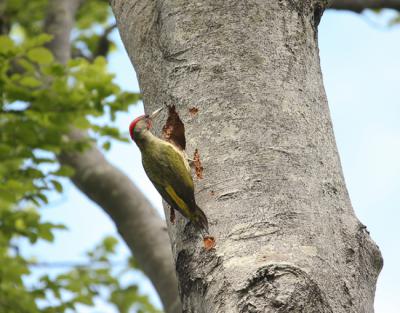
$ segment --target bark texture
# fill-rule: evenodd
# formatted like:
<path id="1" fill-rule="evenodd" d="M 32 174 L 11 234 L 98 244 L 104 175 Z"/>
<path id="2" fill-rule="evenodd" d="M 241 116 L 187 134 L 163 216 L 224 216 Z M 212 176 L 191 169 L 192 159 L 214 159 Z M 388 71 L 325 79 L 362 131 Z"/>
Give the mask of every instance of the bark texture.
<path id="1" fill-rule="evenodd" d="M 400 0 L 332 0 L 331 3 L 330 8 L 342 10 L 348 10 L 353 11 L 359 13 L 366 9 L 391 9 L 400 10 Z"/>
<path id="2" fill-rule="evenodd" d="M 72 178 L 73 183 L 85 194 L 102 208 L 112 219 L 115 223 L 118 231 L 134 255 L 144 273 L 149 277 L 158 293 L 167 313 L 177 313 L 182 311 L 178 295 L 176 274 L 173 268 L 173 260 L 165 223 L 144 196 L 125 174 L 108 162 L 94 144 L 90 148 L 82 153 L 63 153 L 60 157 L 61 162 L 74 168 L 75 174 Z M 64 64 L 69 60 L 71 48 L 70 41 L 70 34 L 73 27 L 75 14 L 83 0 L 50 0 L 48 12 L 44 31 L 55 36 L 49 46 L 58 61 Z M 81 140 L 88 136 L 81 131 L 74 129 L 70 135 L 70 140 Z"/>
<path id="3" fill-rule="evenodd" d="M 148 113 L 162 105 L 175 105 L 185 125 L 187 150 L 190 157 L 197 148 L 201 158 L 204 179 L 196 179 L 196 200 L 208 216 L 211 232 L 217 239 L 216 251 L 204 252 L 200 238 L 193 233 L 193 228 L 177 215 L 177 225 L 169 225 L 184 312 L 208 313 L 225 312 L 300 312 L 371 313 L 377 276 L 382 266 L 382 259 L 378 248 L 370 238 L 366 228 L 355 217 L 345 185 L 333 133 L 319 62 L 316 28 L 326 2 L 312 0 L 190 1 L 176 0 L 113 0 L 111 3 L 123 41 L 137 72 Z"/>

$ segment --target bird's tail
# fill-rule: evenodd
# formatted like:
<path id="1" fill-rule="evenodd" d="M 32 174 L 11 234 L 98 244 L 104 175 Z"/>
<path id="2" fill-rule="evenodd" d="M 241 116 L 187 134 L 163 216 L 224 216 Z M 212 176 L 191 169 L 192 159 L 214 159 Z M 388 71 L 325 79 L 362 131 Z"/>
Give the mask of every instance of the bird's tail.
<path id="1" fill-rule="evenodd" d="M 204 231 L 205 231 L 207 235 L 209 233 L 208 226 L 208 221 L 206 216 L 204 212 L 196 205 L 196 210 L 194 216 L 194 223 L 199 230 Z"/>

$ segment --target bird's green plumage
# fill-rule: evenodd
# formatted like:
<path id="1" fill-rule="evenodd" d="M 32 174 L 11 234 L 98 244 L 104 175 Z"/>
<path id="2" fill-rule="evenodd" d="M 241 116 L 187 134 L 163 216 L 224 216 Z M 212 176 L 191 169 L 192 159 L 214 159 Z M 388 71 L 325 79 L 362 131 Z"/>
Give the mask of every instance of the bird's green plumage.
<path id="1" fill-rule="evenodd" d="M 197 205 L 195 201 L 193 181 L 188 163 L 183 153 L 170 143 L 160 139 L 152 134 L 146 128 L 134 136 L 136 142 L 142 153 L 142 163 L 147 175 L 164 200 L 174 209 L 178 211 L 184 216 L 189 219 L 199 228 L 208 232 L 208 226 L 207 219 L 203 212 Z"/>

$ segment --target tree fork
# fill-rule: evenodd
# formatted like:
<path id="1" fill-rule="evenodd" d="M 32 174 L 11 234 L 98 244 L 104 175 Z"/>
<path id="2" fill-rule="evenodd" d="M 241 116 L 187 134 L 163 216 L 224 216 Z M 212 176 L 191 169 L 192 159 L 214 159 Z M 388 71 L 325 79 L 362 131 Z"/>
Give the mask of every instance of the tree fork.
<path id="1" fill-rule="evenodd" d="M 209 218 L 211 232 L 217 239 L 216 251 L 206 253 L 178 219 L 177 226 L 169 225 L 184 312 L 336 312 L 372 312 L 376 280 L 382 266 L 382 260 L 379 250 L 354 214 L 345 185 L 333 133 L 320 67 L 316 28 L 327 1 L 296 1 L 291 0 L 261 1 L 206 0 L 193 2 L 174 0 L 113 0 L 111 3 L 123 41 L 137 72 L 147 111 L 151 112 L 162 104 L 175 105 L 185 126 L 188 156 L 197 148 L 202 157 L 204 179 L 196 181 L 196 199 Z M 193 106 L 199 111 L 194 117 L 188 112 Z"/>

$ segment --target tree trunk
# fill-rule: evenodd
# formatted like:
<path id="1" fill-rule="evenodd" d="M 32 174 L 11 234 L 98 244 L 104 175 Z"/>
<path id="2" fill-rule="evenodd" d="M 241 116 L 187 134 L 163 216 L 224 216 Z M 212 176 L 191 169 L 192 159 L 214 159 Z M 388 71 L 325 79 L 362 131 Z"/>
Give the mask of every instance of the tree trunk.
<path id="1" fill-rule="evenodd" d="M 400 0 L 332 0 L 329 6 L 330 8 L 342 10 L 350 10 L 356 12 L 361 12 L 366 9 L 391 9 L 400 10 Z"/>
<path id="2" fill-rule="evenodd" d="M 372 312 L 376 280 L 382 265 L 382 259 L 378 248 L 370 238 L 367 230 L 355 217 L 345 185 L 333 133 L 319 62 L 316 27 L 326 3 L 316 0 L 300 1 L 286 0 L 264 1 L 244 1 L 112 0 L 112 5 L 123 41 L 138 74 L 146 108 L 149 112 L 164 104 L 176 106 L 185 126 L 188 155 L 198 148 L 204 170 L 204 179 L 196 179 L 196 199 L 209 218 L 211 232 L 217 240 L 216 250 L 205 252 L 199 239 L 180 217 L 176 225 L 169 225 L 184 312 L 208 313 L 219 312 L 347 312 Z M 196 116 L 188 112 L 193 106 L 199 110 Z"/>

